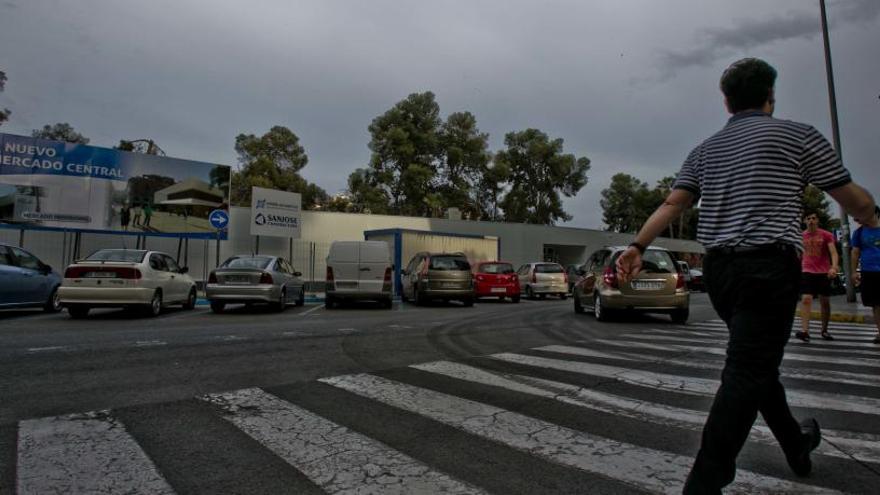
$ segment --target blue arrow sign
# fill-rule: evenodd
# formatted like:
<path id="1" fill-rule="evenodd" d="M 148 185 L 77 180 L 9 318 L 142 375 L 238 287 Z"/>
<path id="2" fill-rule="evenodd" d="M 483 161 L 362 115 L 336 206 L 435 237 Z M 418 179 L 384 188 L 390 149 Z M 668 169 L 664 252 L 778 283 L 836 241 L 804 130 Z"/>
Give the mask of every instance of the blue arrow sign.
<path id="1" fill-rule="evenodd" d="M 213 210 L 209 215 L 208 219 L 212 227 L 218 230 L 221 230 L 226 228 L 229 222 L 229 217 L 227 212 L 223 210 Z"/>

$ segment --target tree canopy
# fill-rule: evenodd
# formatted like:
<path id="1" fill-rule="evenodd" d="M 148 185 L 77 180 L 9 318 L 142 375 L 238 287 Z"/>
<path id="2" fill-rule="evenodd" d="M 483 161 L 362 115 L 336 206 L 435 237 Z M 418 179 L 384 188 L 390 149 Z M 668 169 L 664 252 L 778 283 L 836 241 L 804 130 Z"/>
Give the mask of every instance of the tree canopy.
<path id="1" fill-rule="evenodd" d="M 10 109 L 3 108 L 5 109 L 0 109 L 0 125 L 1 125 L 8 120 L 11 113 Z M 4 91 L 6 80 L 7 82 L 7 77 L 4 71 L 0 71 L 0 92 Z"/>
<path id="2" fill-rule="evenodd" d="M 660 206 L 671 191 L 675 180 L 673 176 L 664 177 L 657 182 L 654 188 L 650 188 L 648 184 L 631 175 L 623 173 L 618 173 L 612 177 L 611 184 L 601 192 L 600 206 L 603 210 L 603 221 L 606 225 L 607 230 L 625 233 L 636 233 L 656 209 Z M 670 224 L 667 236 L 671 238 L 695 239 L 699 213 L 697 208 L 689 208 L 683 212 L 679 218 Z"/>
<path id="3" fill-rule="evenodd" d="M 88 144 L 90 139 L 75 131 L 70 124 L 64 122 L 51 125 L 44 125 L 42 129 L 36 129 L 32 131 L 32 137 L 43 139 L 60 141 L 78 144 Z"/>
<path id="4" fill-rule="evenodd" d="M 808 185 L 804 190 L 803 201 L 803 208 L 804 214 L 811 213 L 816 213 L 819 220 L 819 228 L 830 230 L 836 229 L 840 227 L 840 219 L 834 218 L 829 214 L 830 202 L 824 192 L 812 185 Z"/>

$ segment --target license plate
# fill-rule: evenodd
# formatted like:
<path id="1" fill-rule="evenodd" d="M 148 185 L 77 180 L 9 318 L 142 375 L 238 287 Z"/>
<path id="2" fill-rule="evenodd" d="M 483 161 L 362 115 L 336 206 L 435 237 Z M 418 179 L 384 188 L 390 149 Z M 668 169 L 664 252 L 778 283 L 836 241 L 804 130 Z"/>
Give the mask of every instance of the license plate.
<path id="1" fill-rule="evenodd" d="M 633 281 L 632 284 L 633 289 L 640 290 L 659 290 L 665 288 L 666 284 L 662 281 Z"/>
<path id="2" fill-rule="evenodd" d="M 100 271 L 98 272 L 88 272 L 85 274 L 85 278 L 115 278 L 116 274 L 113 272 Z"/>
<path id="3" fill-rule="evenodd" d="M 494 287 L 496 288 L 491 288 L 491 292 L 494 293 L 506 293 L 506 288 L 500 287 Z"/>
<path id="4" fill-rule="evenodd" d="M 458 288 L 459 286 L 459 284 L 455 282 L 445 282 L 441 284 L 441 287 L 446 288 Z"/>
<path id="5" fill-rule="evenodd" d="M 336 282 L 336 287 L 339 288 L 354 289 L 358 288 L 358 282 L 350 281 L 339 281 L 341 282 Z"/>
<path id="6" fill-rule="evenodd" d="M 247 276 L 226 276 L 223 281 L 228 284 L 246 284 L 250 283 L 250 278 Z"/>

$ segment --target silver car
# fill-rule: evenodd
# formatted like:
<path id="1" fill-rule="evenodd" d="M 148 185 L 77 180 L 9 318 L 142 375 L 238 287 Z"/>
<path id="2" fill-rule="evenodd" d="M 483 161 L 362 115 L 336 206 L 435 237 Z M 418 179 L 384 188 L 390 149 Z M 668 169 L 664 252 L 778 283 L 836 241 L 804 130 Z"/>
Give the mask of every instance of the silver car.
<path id="1" fill-rule="evenodd" d="M 66 307 L 72 318 L 84 318 L 93 307 L 104 307 L 142 308 L 148 316 L 159 315 L 165 305 L 181 304 L 184 309 L 194 309 L 196 302 L 196 286 L 186 267 L 179 267 L 174 258 L 165 253 L 154 251 L 122 249 L 102 249 L 71 265 L 66 270 L 59 292 L 60 304 Z"/>
<path id="2" fill-rule="evenodd" d="M 290 302 L 300 307 L 304 302 L 304 283 L 299 272 L 294 270 L 286 260 L 279 257 L 264 255 L 240 255 L 229 258 L 219 267 L 211 272 L 206 287 L 206 296 L 210 303 L 212 311 L 219 313 L 223 312 L 227 304 L 239 304 L 268 303 L 277 311 L 283 311 Z"/>
<path id="3" fill-rule="evenodd" d="M 529 299 L 534 299 L 537 295 L 543 299 L 548 294 L 555 295 L 562 299 L 566 299 L 569 290 L 568 277 L 564 268 L 559 263 L 543 262 L 537 262 L 526 264 L 521 266 L 517 272 L 521 288 L 521 292 Z"/>

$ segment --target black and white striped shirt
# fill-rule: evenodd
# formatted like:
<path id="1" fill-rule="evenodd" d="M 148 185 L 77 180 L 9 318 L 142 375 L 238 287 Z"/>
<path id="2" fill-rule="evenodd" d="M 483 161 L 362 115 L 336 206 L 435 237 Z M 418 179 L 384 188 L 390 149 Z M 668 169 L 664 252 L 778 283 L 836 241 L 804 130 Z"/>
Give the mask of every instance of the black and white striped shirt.
<path id="1" fill-rule="evenodd" d="M 724 128 L 695 148 L 686 159 L 677 177 L 674 188 L 684 189 L 702 198 L 698 229 L 698 241 L 708 248 L 736 246 L 758 246 L 776 243 L 787 243 L 802 249 L 801 221 L 803 190 L 810 183 L 825 191 L 850 183 L 851 176 L 828 141 L 812 126 L 791 121 L 776 119 L 763 112 L 748 112 L 733 116 Z"/>

